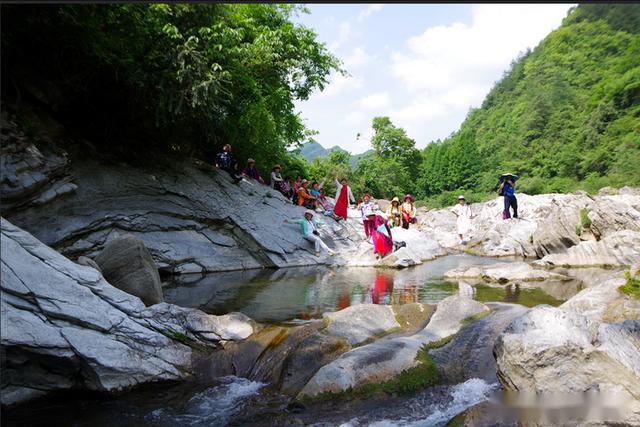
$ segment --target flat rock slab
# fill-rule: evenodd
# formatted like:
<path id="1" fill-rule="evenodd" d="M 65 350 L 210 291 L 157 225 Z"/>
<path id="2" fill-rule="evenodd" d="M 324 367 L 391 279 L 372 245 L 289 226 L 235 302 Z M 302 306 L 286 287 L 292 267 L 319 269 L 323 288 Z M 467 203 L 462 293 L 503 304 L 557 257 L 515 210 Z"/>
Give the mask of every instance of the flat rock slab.
<path id="1" fill-rule="evenodd" d="M 498 263 L 486 266 L 462 267 L 448 271 L 443 275 L 447 278 L 456 279 L 464 279 L 468 280 L 473 279 L 480 281 L 504 284 L 511 282 L 529 282 L 551 280 L 572 280 L 568 276 L 541 269 L 535 269 L 529 264 L 525 262 L 513 262 L 509 263 Z"/>
<path id="2" fill-rule="evenodd" d="M 323 319 L 328 322 L 327 331 L 329 335 L 345 338 L 351 345 L 355 346 L 375 337 L 378 337 L 393 330 L 399 330 L 401 326 L 396 319 L 393 309 L 388 305 L 366 304 L 358 304 L 336 312 L 328 313 L 323 314 Z"/>

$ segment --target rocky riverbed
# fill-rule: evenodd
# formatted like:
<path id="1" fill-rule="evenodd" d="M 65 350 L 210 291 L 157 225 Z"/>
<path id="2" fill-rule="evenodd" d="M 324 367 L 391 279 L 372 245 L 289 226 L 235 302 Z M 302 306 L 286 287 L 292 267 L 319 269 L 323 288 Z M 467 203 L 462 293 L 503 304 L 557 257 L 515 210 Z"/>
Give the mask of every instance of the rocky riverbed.
<path id="1" fill-rule="evenodd" d="M 147 383 L 194 381 L 198 384 L 213 384 L 230 375 L 245 378 L 218 385 L 212 396 L 238 387 L 255 392 L 265 384 L 279 396 L 278 410 L 286 412 L 303 402 L 312 418 L 334 403 L 365 390 L 406 390 L 407 384 L 420 384 L 406 400 L 429 395 L 432 402 L 458 402 L 444 412 L 448 418 L 488 398 L 491 391 L 579 394 L 588 391 L 621 397 L 611 422 L 640 423 L 640 302 L 619 289 L 635 279 L 640 261 L 640 190 L 631 188 L 604 189 L 597 195 L 575 194 L 519 195 L 520 219 L 500 220 L 501 199 L 473 205 L 473 235 L 466 245 L 457 244 L 454 215 L 447 209 L 421 212 L 418 225 L 409 230 L 393 229 L 394 237 L 408 245 L 380 261 L 374 260 L 370 243 L 364 241 L 358 213 L 352 209 L 347 223 L 326 219 L 321 235 L 338 255 L 318 258 L 296 228 L 282 224 L 283 218 L 300 216 L 303 212 L 267 187 L 246 181 L 236 184 L 201 161 L 188 161 L 170 168 L 135 169 L 129 166 L 77 160 L 60 149 L 37 147 L 10 123 L 3 124 L 2 195 L 2 405 L 19 404 L 54 392 L 83 391 L 116 394 Z M 437 301 L 398 305 L 363 304 L 323 311 L 299 324 L 258 323 L 241 313 L 211 313 L 162 302 L 161 275 L 327 264 L 328 269 L 367 267 L 406 268 L 462 252 L 496 259 L 443 272 L 445 279 L 457 284 L 457 291 Z M 478 294 L 496 295 L 509 289 L 539 289 L 560 304 L 502 309 Z M 471 387 L 482 397 L 459 404 L 458 393 Z M 330 288 L 338 277 L 328 272 L 321 288 Z M 133 277 L 148 287 L 127 287 Z M 120 274 L 130 258 L 131 273 Z M 453 364 L 447 362 L 454 354 L 464 358 Z M 203 402 L 215 399 L 201 389 Z M 488 343 L 474 345 L 482 335 Z M 500 263 L 499 257 L 518 258 Z"/>

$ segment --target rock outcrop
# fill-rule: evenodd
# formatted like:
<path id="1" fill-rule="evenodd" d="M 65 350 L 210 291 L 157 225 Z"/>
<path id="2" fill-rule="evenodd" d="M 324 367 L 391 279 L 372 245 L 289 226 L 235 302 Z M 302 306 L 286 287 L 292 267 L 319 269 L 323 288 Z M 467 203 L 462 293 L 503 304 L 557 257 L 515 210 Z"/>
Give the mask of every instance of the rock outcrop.
<path id="1" fill-rule="evenodd" d="M 424 345 L 452 335 L 460 329 L 462 321 L 480 313 L 489 311 L 488 307 L 465 296 L 459 295 L 449 296 L 438 304 L 436 310 L 426 327 L 417 333 L 409 336 L 393 337 L 376 341 L 345 353 L 334 361 L 322 367 L 308 382 L 299 394 L 313 396 L 325 392 L 341 392 L 351 388 L 356 388 L 366 384 L 386 381 L 391 379 L 403 371 L 413 367 L 417 364 L 416 357 L 420 348 Z"/>
<path id="2" fill-rule="evenodd" d="M 159 273 L 151 256 L 141 240 L 133 236 L 125 235 L 109 242 L 101 252 L 96 256 L 95 260 L 106 280 L 113 286 L 139 298 L 148 306 L 162 302 L 163 296 Z"/>
<path id="3" fill-rule="evenodd" d="M 456 249 L 484 256 L 520 256 L 532 258 L 546 258 L 547 265 L 627 265 L 638 260 L 638 234 L 640 230 L 640 193 L 635 189 L 625 187 L 592 197 L 582 192 L 570 194 L 549 194 L 532 196 L 518 194 L 520 219 L 501 220 L 502 198 L 472 205 L 474 230 L 470 242 L 464 246 L 458 245 L 456 233 L 456 216 L 448 209 L 430 211 L 421 218 L 420 223 L 426 239 L 433 240 L 447 250 Z M 585 214 L 590 224 L 583 224 Z M 588 263 L 588 257 L 594 260 Z"/>
<path id="4" fill-rule="evenodd" d="M 616 324 L 599 323 L 588 317 L 572 311 L 546 306 L 538 306 L 512 322 L 498 339 L 494 349 L 498 370 L 498 376 L 507 390 L 543 394 L 573 394 L 573 397 L 584 396 L 587 391 L 601 392 L 604 400 L 614 396 L 617 409 L 621 411 L 613 421 L 634 424 L 640 422 L 640 321 L 628 320 Z"/>
<path id="5" fill-rule="evenodd" d="M 571 278 L 565 275 L 540 269 L 534 269 L 530 264 L 523 262 L 512 262 L 508 263 L 500 263 L 484 266 L 477 266 L 469 267 L 465 266 L 448 271 L 444 273 L 445 278 L 454 279 L 462 279 L 469 280 L 474 279 L 478 281 L 493 282 L 503 284 L 511 282 L 535 282 L 549 280 L 571 280 Z"/>
<path id="6" fill-rule="evenodd" d="M 218 347 L 221 342 L 245 339 L 254 332 L 253 321 L 238 312 L 216 317 L 197 310 L 181 308 L 162 302 L 146 309 L 141 300 L 110 285 L 96 269 L 74 263 L 2 218 L 1 223 L 1 338 L 3 365 L 2 388 L 2 404 L 7 405 L 24 401 L 55 390 L 84 389 L 113 392 L 144 383 L 187 378 L 193 374 L 193 360 L 197 353 L 192 348 Z"/>

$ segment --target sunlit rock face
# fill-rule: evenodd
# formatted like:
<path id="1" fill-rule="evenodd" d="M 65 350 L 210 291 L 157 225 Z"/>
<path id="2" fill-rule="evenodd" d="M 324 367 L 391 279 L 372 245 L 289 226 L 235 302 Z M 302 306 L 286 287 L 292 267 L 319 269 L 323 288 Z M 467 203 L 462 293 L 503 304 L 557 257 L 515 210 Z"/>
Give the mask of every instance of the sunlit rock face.
<path id="1" fill-rule="evenodd" d="M 254 327 L 250 319 L 238 312 L 222 316 L 212 316 L 195 309 L 187 309 L 164 303 L 156 304 L 147 308 L 141 300 L 110 285 L 96 269 L 74 263 L 2 218 L 1 227 L 2 276 L 1 281 L 1 341 L 3 354 L 2 405 L 18 403 L 54 390 L 71 389 L 86 389 L 112 392 L 149 382 L 183 379 L 192 375 L 193 347 L 214 348 L 223 341 L 244 339 L 253 333 Z"/>
<path id="2" fill-rule="evenodd" d="M 456 216 L 448 209 L 429 211 L 420 218 L 421 229 L 427 238 L 436 242 L 445 249 L 463 249 L 471 253 L 488 256 L 520 256 L 543 259 L 541 265 L 590 266 L 625 266 L 639 262 L 640 216 L 640 193 L 637 189 L 625 187 L 619 190 L 610 190 L 594 197 L 580 192 L 569 194 L 550 194 L 531 196 L 518 193 L 519 219 L 501 220 L 502 198 L 472 205 L 474 230 L 465 246 L 459 245 L 456 235 Z"/>
<path id="3" fill-rule="evenodd" d="M 506 389 L 523 393 L 536 393 L 544 395 L 579 396 L 587 392 L 599 392 L 604 400 L 616 395 L 616 406 L 621 412 L 612 420 L 635 424 L 640 420 L 640 322 L 636 319 L 612 324 L 599 322 L 596 317 L 582 315 L 568 308 L 576 309 L 576 304 L 570 300 L 565 309 L 539 305 L 513 321 L 499 338 L 494 349 L 500 381 Z"/>
<path id="4" fill-rule="evenodd" d="M 332 362 L 322 367 L 308 382 L 299 394 L 313 396 L 325 392 L 341 392 L 351 388 L 356 388 L 366 384 L 383 382 L 391 379 L 403 371 L 416 365 L 416 355 L 423 345 L 449 336 L 457 332 L 460 328 L 463 320 L 483 312 L 488 312 L 489 308 L 483 304 L 475 301 L 464 295 L 453 295 L 438 303 L 436 310 L 426 327 L 413 335 L 381 339 L 372 343 L 354 349 L 344 354 Z"/>

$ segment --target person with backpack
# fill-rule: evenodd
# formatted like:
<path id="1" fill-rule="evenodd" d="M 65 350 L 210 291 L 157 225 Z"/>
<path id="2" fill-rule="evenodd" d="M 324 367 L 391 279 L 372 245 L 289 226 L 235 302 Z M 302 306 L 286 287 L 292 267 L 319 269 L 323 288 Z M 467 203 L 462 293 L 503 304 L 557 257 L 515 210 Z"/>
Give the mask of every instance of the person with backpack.
<path id="1" fill-rule="evenodd" d="M 307 240 L 314 243 L 315 255 L 320 256 L 322 250 L 326 251 L 331 256 L 335 255 L 335 252 L 328 247 L 321 239 L 318 229 L 321 225 L 321 222 L 315 218 L 315 213 L 311 210 L 305 210 L 304 218 L 298 219 L 284 220 L 284 224 L 300 224 L 302 235 Z"/>
<path id="2" fill-rule="evenodd" d="M 242 177 L 239 173 L 238 168 L 238 164 L 234 157 L 232 156 L 231 151 L 231 144 L 224 144 L 221 152 L 217 153 L 215 164 L 216 168 L 223 170 L 229 173 L 229 174 L 235 183 L 242 181 Z"/>
<path id="3" fill-rule="evenodd" d="M 517 176 L 509 173 L 503 174 L 500 178 L 502 182 L 501 183 L 498 194 L 504 197 L 503 219 L 510 219 L 511 217 L 510 209 L 513 208 L 513 218 L 518 218 L 518 210 L 517 199 L 515 193 L 515 181 L 517 180 Z"/>

